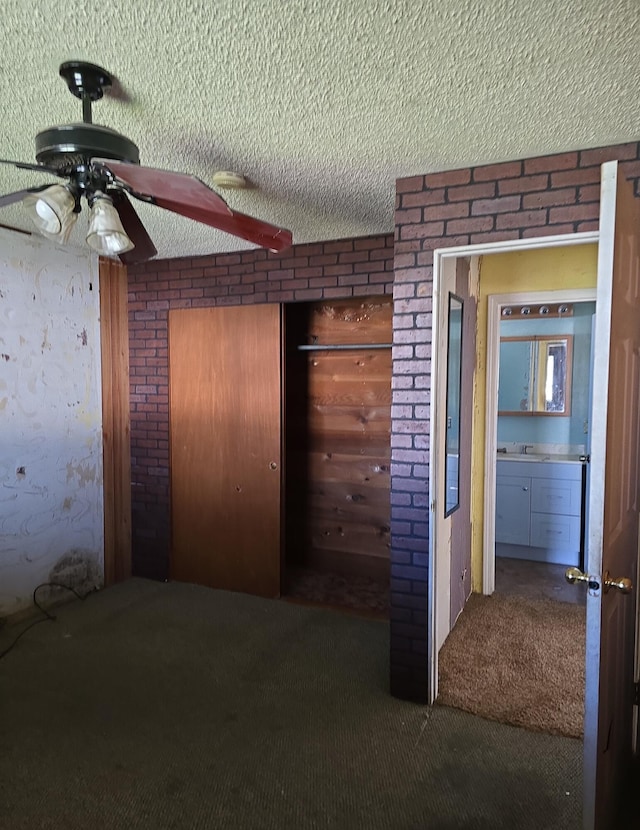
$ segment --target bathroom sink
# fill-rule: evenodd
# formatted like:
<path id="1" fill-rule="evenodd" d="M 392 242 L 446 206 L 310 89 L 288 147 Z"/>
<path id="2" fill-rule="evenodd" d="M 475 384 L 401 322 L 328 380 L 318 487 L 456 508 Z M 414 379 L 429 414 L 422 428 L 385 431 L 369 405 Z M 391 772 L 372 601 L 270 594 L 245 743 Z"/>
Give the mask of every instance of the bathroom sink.
<path id="1" fill-rule="evenodd" d="M 518 452 L 509 453 L 511 452 L 504 453 L 498 452 L 497 457 L 498 460 L 520 461 L 529 461 L 534 462 L 547 461 L 551 460 L 551 456 L 547 454 L 524 453 Z"/>

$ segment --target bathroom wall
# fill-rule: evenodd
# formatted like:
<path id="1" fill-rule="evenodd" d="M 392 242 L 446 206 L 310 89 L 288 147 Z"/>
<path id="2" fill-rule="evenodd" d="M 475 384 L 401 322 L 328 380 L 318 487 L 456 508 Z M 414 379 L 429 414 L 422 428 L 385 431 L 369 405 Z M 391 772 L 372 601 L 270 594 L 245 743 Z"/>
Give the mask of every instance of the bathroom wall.
<path id="1" fill-rule="evenodd" d="M 102 431 L 100 365 L 98 260 L 85 251 L 60 250 L 44 240 L 0 228 L 0 617 L 31 607 L 34 587 L 46 581 L 62 582 L 82 592 L 102 583 L 103 561 Z M 38 598 L 46 599 L 45 590 Z"/>
<path id="2" fill-rule="evenodd" d="M 503 320 L 500 325 L 500 337 L 527 336 L 537 334 L 551 336 L 561 334 L 573 334 L 573 353 L 571 381 L 571 410 L 568 416 L 552 415 L 498 416 L 498 443 L 585 445 L 588 440 L 590 359 L 592 316 L 595 312 L 595 302 L 574 304 L 572 317 L 535 319 L 517 319 Z M 501 383 L 504 375 L 502 366 L 500 375 Z"/>

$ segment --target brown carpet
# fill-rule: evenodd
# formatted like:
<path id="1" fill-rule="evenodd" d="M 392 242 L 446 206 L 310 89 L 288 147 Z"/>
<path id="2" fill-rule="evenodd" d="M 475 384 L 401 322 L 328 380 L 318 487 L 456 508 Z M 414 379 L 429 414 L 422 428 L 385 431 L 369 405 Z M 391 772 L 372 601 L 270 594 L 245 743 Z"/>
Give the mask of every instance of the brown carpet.
<path id="1" fill-rule="evenodd" d="M 536 731 L 573 737 L 583 737 L 585 640 L 585 608 L 574 604 L 501 595 L 497 593 L 491 596 L 473 594 L 441 650 L 439 657 L 439 686 L 438 703 L 461 709 L 486 718 Z"/>

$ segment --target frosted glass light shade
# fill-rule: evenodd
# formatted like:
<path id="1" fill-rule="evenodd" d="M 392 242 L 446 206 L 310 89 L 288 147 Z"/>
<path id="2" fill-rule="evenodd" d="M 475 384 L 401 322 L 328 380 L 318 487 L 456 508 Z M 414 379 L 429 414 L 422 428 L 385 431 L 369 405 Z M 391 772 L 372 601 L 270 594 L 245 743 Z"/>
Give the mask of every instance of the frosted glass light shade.
<path id="1" fill-rule="evenodd" d="M 23 205 L 38 231 L 47 236 L 58 238 L 62 232 L 68 233 L 73 223 L 75 200 L 69 189 L 62 185 L 54 185 L 40 192 L 27 195 L 23 200 Z"/>
<path id="2" fill-rule="evenodd" d="M 113 257 L 133 249 L 134 245 L 125 232 L 118 213 L 109 197 L 101 195 L 96 197 L 90 210 L 90 220 L 88 232 L 86 239 L 88 245 L 101 255 Z"/>

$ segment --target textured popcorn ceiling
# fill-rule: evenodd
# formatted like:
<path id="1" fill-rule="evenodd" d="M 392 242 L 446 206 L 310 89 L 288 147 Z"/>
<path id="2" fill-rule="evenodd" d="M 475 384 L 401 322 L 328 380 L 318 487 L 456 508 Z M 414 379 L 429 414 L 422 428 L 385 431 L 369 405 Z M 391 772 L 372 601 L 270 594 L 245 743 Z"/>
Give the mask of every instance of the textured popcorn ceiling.
<path id="1" fill-rule="evenodd" d="M 44 127 L 81 120 L 81 107 L 57 72 L 64 60 L 81 59 L 99 64 L 116 76 L 122 89 L 94 105 L 94 121 L 122 132 L 140 146 L 141 164 L 193 173 L 210 184 L 215 170 L 240 170 L 254 185 L 249 191 L 222 193 L 232 207 L 291 229 L 296 243 L 392 231 L 396 177 L 640 139 L 640 52 L 638 48 L 639 0 L 279 0 L 141 0 L 93 2 L 89 0 L 4 0 L 1 8 L 0 157 L 34 162 L 34 136 Z M 239 240 L 152 206 L 135 204 L 162 257 L 236 250 L 247 246 Z M 0 165 L 0 193 L 47 181 L 42 175 Z M 1 210 L 0 222 L 27 229 L 20 205 Z M 84 234 L 77 227 L 71 244 L 84 246 Z M 86 226 L 86 208 L 78 225 Z"/>

